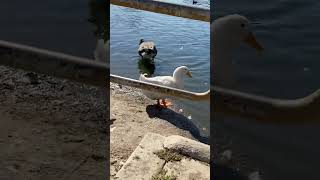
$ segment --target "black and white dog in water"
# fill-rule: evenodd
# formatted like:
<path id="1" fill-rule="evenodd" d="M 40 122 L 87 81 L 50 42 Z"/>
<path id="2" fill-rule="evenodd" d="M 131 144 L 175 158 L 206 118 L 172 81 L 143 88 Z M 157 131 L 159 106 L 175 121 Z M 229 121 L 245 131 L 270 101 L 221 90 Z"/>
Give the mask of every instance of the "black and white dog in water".
<path id="1" fill-rule="evenodd" d="M 141 38 L 139 45 L 139 47 L 138 52 L 140 56 L 144 59 L 149 59 L 154 60 L 154 59 L 157 54 L 157 50 L 155 45 L 154 42 L 150 41 L 147 42 L 142 39 Z"/>

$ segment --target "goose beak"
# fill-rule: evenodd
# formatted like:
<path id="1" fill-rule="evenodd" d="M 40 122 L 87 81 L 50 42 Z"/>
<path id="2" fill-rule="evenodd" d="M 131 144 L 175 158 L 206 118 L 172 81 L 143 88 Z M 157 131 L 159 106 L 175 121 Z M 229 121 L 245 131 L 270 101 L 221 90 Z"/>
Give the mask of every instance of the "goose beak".
<path id="1" fill-rule="evenodd" d="M 264 49 L 257 41 L 255 37 L 251 31 L 248 36 L 244 39 L 244 42 L 248 44 L 250 47 L 255 48 L 260 54 Z"/>
<path id="2" fill-rule="evenodd" d="M 192 78 L 192 74 L 191 71 L 189 71 L 185 74 L 189 77 Z"/>

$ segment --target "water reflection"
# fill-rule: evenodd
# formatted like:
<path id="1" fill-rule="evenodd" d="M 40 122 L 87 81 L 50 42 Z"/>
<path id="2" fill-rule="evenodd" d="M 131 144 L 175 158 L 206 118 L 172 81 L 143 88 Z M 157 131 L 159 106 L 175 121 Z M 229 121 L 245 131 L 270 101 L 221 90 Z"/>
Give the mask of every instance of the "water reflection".
<path id="1" fill-rule="evenodd" d="M 154 60 L 145 58 L 139 58 L 138 61 L 138 65 L 139 73 L 142 74 L 148 74 L 146 75 L 150 77 L 154 74 L 155 70 L 155 65 Z"/>
<path id="2" fill-rule="evenodd" d="M 105 43 L 108 39 L 109 41 L 109 28 L 108 23 L 109 25 L 109 20 L 107 12 L 108 7 L 107 2 L 108 1 L 100 0 L 90 0 L 89 2 L 90 16 L 88 20 L 88 21 L 96 26 L 96 28 L 94 31 L 95 36 L 99 39 L 103 39 Z"/>
<path id="3" fill-rule="evenodd" d="M 94 35 L 96 36 L 97 40 L 96 49 L 95 47 L 94 53 L 94 57 L 96 61 L 107 63 L 107 57 L 109 57 L 109 29 L 108 25 L 109 19 L 107 13 L 107 1 L 101 0 L 90 0 L 89 2 L 90 16 L 88 19 L 89 22 L 93 24 L 96 28 L 94 31 Z"/>

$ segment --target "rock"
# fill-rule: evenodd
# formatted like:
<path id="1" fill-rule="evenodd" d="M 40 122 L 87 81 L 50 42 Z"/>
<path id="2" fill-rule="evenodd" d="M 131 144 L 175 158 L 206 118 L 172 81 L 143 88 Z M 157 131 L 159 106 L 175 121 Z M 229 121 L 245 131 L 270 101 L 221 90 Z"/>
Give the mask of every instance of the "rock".
<path id="1" fill-rule="evenodd" d="M 208 145 L 197 141 L 182 137 L 182 136 L 173 135 L 165 138 L 164 145 L 165 148 L 176 151 L 182 154 L 207 163 L 210 163 L 210 146 Z"/>

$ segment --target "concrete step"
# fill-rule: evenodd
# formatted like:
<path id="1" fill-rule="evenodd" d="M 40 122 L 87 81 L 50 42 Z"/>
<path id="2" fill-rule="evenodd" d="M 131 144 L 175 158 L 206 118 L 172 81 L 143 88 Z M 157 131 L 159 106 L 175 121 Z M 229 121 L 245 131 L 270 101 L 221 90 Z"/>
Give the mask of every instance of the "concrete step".
<path id="1" fill-rule="evenodd" d="M 116 175 L 114 179 L 129 180 L 137 179 L 142 180 L 164 179 L 189 180 L 197 179 L 198 180 L 203 180 L 210 179 L 210 146 L 190 139 L 175 135 L 166 137 L 155 133 L 147 133 L 138 146 L 128 159 L 126 162 Z"/>

